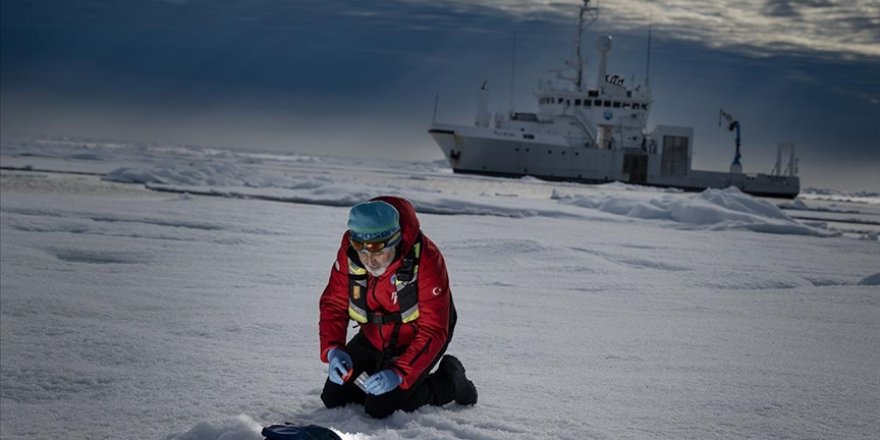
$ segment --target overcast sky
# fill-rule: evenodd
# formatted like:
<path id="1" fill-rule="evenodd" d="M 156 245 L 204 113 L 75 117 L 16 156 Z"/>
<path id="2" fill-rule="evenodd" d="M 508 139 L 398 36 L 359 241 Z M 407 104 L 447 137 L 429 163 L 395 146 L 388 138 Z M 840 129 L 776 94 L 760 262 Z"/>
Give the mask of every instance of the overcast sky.
<path id="1" fill-rule="evenodd" d="M 356 1 L 290 0 L 48 0 L 42 1 L 0 0 L 0 121 L 3 133 L 62 134 L 310 153 L 368 155 L 431 160 L 443 157 L 426 131 L 431 121 L 435 94 L 440 93 L 439 119 L 467 123 L 473 120 L 476 91 L 488 79 L 492 110 L 507 109 L 510 102 L 513 35 L 517 35 L 513 104 L 520 111 L 536 110 L 532 92 L 544 70 L 561 67 L 561 59 L 571 54 L 578 0 L 364 0 Z M 607 0 L 599 2 L 600 18 L 583 39 L 591 63 L 595 38 L 606 32 L 615 38 L 608 71 L 642 82 L 645 76 L 648 22 L 654 23 L 650 72 L 655 101 L 649 123 L 695 127 L 695 168 L 725 170 L 733 156 L 733 136 L 716 125 L 720 106 L 742 122 L 743 162 L 746 172 L 767 172 L 772 168 L 777 141 L 794 141 L 799 149 L 803 186 L 880 190 L 880 2 L 871 0 L 666 0 Z"/>

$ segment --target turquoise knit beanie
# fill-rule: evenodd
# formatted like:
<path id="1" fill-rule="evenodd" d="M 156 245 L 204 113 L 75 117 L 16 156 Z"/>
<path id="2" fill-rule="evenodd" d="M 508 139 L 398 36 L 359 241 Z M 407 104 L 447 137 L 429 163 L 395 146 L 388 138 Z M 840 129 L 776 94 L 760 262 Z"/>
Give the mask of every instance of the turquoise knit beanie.
<path id="1" fill-rule="evenodd" d="M 371 201 L 358 204 L 351 208 L 349 215 L 348 226 L 350 233 L 350 238 L 360 242 L 377 242 L 385 240 L 389 238 L 400 230 L 399 219 L 399 213 L 393 206 L 386 202 L 380 201 Z"/>

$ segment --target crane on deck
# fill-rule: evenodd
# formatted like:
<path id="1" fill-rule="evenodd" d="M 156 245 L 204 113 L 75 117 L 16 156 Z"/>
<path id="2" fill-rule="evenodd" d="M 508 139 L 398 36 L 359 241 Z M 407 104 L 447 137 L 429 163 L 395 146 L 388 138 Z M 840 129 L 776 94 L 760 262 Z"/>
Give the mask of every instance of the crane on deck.
<path id="1" fill-rule="evenodd" d="M 722 119 L 727 122 L 727 131 L 735 131 L 735 147 L 736 145 L 735 155 L 730 167 L 730 173 L 742 173 L 742 166 L 740 161 L 741 157 L 740 147 L 741 145 L 741 140 L 740 123 L 729 114 L 720 108 L 719 115 L 718 125 L 722 126 Z"/>

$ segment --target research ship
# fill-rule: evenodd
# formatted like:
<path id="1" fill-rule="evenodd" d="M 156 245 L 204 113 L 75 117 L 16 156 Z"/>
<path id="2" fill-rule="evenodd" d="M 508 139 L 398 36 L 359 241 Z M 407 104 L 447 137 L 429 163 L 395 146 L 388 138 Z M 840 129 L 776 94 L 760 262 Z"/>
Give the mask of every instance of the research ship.
<path id="1" fill-rule="evenodd" d="M 471 125 L 437 122 L 437 103 L 435 99 L 434 116 L 429 132 L 439 145 L 454 172 L 507 177 L 533 176 L 539 179 L 596 183 L 616 181 L 634 184 L 678 188 L 689 191 L 735 186 L 743 192 L 758 196 L 793 198 L 800 192 L 794 143 L 778 144 L 776 165 L 769 174 L 748 174 L 743 172 L 740 151 L 739 122 L 723 110 L 719 110 L 719 123 L 736 134 L 736 150 L 729 172 L 694 170 L 692 166 L 694 128 L 659 124 L 649 131 L 647 125 L 652 99 L 648 75 L 642 84 L 629 84 L 622 76 L 607 73 L 608 55 L 612 48 L 612 36 L 601 36 L 597 39 L 598 63 L 595 84 L 586 85 L 581 43 L 585 29 L 598 18 L 598 9 L 590 4 L 590 0 L 584 0 L 579 9 L 574 59 L 565 60 L 565 68 L 548 71 L 550 76 L 541 80 L 534 94 L 537 99 L 538 112 L 503 111 L 492 114 L 489 110 L 489 91 L 484 81 L 479 93 L 475 122 Z"/>

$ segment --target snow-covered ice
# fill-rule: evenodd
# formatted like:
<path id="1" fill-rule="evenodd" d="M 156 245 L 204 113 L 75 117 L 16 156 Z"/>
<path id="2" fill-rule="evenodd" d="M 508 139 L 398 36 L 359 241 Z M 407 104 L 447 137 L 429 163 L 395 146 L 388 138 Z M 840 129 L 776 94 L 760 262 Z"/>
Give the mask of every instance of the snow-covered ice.
<path id="1" fill-rule="evenodd" d="M 193 146 L 182 147 L 107 141 L 36 138 L 3 143 L 0 212 L 0 436 L 4 438 L 60 438 L 259 439 L 260 426 L 287 421 L 330 426 L 347 439 L 486 439 L 799 438 L 874 439 L 880 435 L 880 288 L 880 243 L 877 238 L 880 203 L 871 193 L 852 199 L 809 196 L 789 202 L 752 198 L 733 189 L 688 193 L 616 184 L 597 186 L 453 175 L 443 164 L 233 152 Z M 388 192 L 412 199 L 425 229 L 445 253 L 460 319 L 450 351 L 461 358 L 480 391 L 480 403 L 471 408 L 449 405 L 373 421 L 358 406 L 325 410 L 318 397 L 327 371 L 318 359 L 317 306 L 351 204 Z"/>

